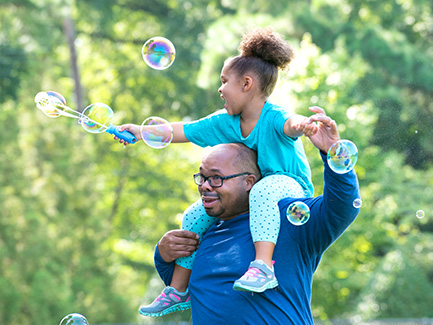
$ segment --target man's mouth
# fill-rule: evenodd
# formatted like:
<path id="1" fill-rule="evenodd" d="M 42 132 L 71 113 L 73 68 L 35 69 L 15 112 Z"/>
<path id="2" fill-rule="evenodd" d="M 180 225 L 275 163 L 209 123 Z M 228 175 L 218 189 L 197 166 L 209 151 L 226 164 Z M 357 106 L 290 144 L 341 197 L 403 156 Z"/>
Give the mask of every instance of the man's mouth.
<path id="1" fill-rule="evenodd" d="M 212 195 L 202 195 L 202 201 L 204 208 L 209 208 L 213 207 L 213 205 L 220 199 L 216 196 Z"/>

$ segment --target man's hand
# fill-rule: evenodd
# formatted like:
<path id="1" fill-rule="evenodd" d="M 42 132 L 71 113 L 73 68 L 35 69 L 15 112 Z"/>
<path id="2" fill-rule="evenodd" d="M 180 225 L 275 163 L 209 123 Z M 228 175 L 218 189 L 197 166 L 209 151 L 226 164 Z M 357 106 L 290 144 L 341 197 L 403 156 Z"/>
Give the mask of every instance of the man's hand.
<path id="1" fill-rule="evenodd" d="M 199 246 L 199 236 L 192 232 L 185 230 L 178 229 L 167 232 L 159 241 L 158 246 L 159 252 L 164 261 L 171 262 L 180 257 L 190 256 Z"/>
<path id="2" fill-rule="evenodd" d="M 308 118 L 310 123 L 317 122 L 318 128 L 315 134 L 308 136 L 314 145 L 321 151 L 326 154 L 331 146 L 340 139 L 339 133 L 337 127 L 336 122 L 326 115 L 324 110 L 319 107 L 315 106 L 313 107 L 309 107 L 310 111 L 317 113 Z"/>

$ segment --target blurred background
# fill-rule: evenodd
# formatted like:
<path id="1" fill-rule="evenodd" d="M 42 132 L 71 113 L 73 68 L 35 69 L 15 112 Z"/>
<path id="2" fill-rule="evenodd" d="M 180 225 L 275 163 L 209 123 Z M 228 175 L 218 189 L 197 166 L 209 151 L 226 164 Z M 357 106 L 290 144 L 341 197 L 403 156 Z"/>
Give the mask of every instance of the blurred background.
<path id="1" fill-rule="evenodd" d="M 433 7 L 431 0 L 336 0 L 285 1 L 281 0 L 87 0 L 0 0 L 0 139 L 3 144 L 0 156 L 0 325 L 58 324 L 65 315 L 75 312 L 85 315 L 90 324 L 114 324 L 164 322 L 191 322 L 190 312 L 177 313 L 157 320 L 138 317 L 138 305 L 152 301 L 163 287 L 153 267 L 153 247 L 165 232 L 179 227 L 183 210 L 198 198 L 192 176 L 197 171 L 202 150 L 191 144 L 173 144 L 162 150 L 152 149 L 141 142 L 124 148 L 109 135 L 87 133 L 71 118 L 50 119 L 35 108 L 34 97 L 40 91 L 54 90 L 63 94 L 71 108 L 82 111 L 90 103 L 104 102 L 115 111 L 114 124 L 140 123 L 149 116 L 160 116 L 172 122 L 197 119 L 223 107 L 218 92 L 220 71 L 225 59 L 236 54 L 242 34 L 251 27 L 271 25 L 295 47 L 296 56 L 288 72 L 282 74 L 271 100 L 295 113 L 309 115 L 308 106 L 322 106 L 338 124 L 341 137 L 353 141 L 360 151 L 357 166 L 363 203 L 358 219 L 326 253 L 314 277 L 312 307 L 314 316 L 319 324 L 387 324 L 403 322 L 407 324 L 432 324 L 433 310 Z M 147 39 L 161 35 L 172 41 L 176 49 L 176 60 L 169 69 L 157 71 L 145 65 L 140 50 Z M 312 170 L 316 195 L 323 188 L 322 163 L 317 152 L 308 139 L 303 139 Z M 418 209 L 424 211 L 424 218 L 416 217 Z"/>

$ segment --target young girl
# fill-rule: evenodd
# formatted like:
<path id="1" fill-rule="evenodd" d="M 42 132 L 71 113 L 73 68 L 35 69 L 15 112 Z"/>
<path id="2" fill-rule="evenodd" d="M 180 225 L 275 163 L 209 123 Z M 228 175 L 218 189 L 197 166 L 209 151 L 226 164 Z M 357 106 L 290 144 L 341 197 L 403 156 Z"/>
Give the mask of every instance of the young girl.
<path id="1" fill-rule="evenodd" d="M 279 200 L 286 197 L 299 197 L 312 196 L 313 188 L 310 177 L 310 170 L 301 141 L 298 137 L 304 134 L 308 136 L 314 134 L 318 127 L 307 118 L 297 115 L 291 116 L 284 108 L 274 105 L 267 101 L 274 89 L 278 78 L 278 72 L 287 68 L 293 57 L 292 48 L 281 36 L 270 28 L 252 30 L 244 36 L 239 47 L 239 55 L 225 61 L 221 74 L 221 86 L 218 90 L 225 103 L 224 110 L 218 111 L 200 120 L 188 123 L 172 123 L 174 136 L 172 142 L 192 142 L 202 147 L 225 143 L 241 142 L 258 152 L 258 164 L 263 177 L 250 191 L 250 226 L 256 252 L 256 257 L 244 275 L 234 282 L 233 289 L 256 292 L 261 292 L 279 285 L 274 273 L 272 257 L 280 226 Z M 171 284 L 154 301 L 151 305 L 140 307 L 140 314 L 148 316 L 161 316 L 175 311 L 190 308 L 188 284 L 195 253 L 191 256 L 177 259 Z M 219 219 L 207 216 L 203 204 L 210 204 L 199 199 L 185 211 L 181 228 L 197 233 L 201 237 L 212 224 Z M 201 185 L 207 180 L 212 187 L 223 186 L 217 181 L 226 176 L 215 173 L 216 178 L 208 179 L 199 174 L 195 176 L 196 184 Z M 141 138 L 139 126 L 130 124 L 122 125 L 121 130 L 127 130 L 135 135 L 137 139 Z"/>

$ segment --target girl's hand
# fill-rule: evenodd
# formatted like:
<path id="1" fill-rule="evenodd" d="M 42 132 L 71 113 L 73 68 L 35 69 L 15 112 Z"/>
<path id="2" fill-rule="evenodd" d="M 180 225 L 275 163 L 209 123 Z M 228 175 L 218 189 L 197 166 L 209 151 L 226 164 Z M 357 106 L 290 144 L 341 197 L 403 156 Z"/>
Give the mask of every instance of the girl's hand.
<path id="1" fill-rule="evenodd" d="M 119 127 L 119 128 L 120 133 L 121 131 L 125 130 L 131 133 L 136 137 L 137 141 L 142 139 L 142 138 L 139 125 L 131 124 L 124 124 Z M 125 146 L 129 144 L 129 143 L 115 136 L 114 139 L 117 140 Z"/>
<path id="2" fill-rule="evenodd" d="M 303 135 L 307 137 L 314 135 L 318 130 L 318 125 L 313 121 L 309 118 L 305 118 L 304 120 L 297 125 L 295 127 L 297 131 L 302 132 Z"/>
<path id="3" fill-rule="evenodd" d="M 325 154 L 326 154 L 331 146 L 340 139 L 339 133 L 337 127 L 336 122 L 326 115 L 324 110 L 320 107 L 314 106 L 315 107 L 310 107 L 310 111 L 317 113 L 313 115 L 309 118 L 311 123 L 317 123 L 318 128 L 315 134 L 309 136 L 310 139 L 315 146 Z"/>

